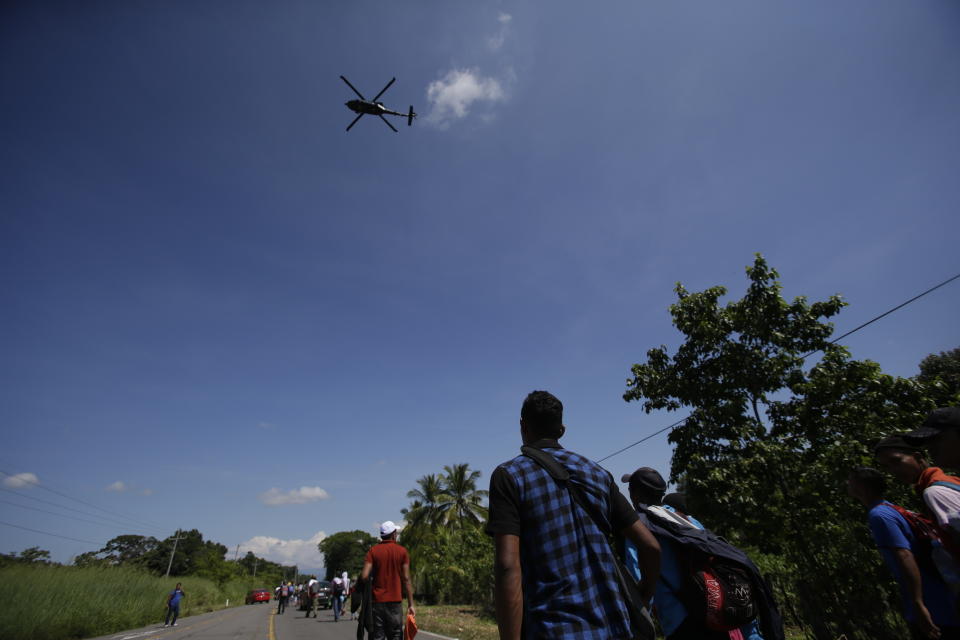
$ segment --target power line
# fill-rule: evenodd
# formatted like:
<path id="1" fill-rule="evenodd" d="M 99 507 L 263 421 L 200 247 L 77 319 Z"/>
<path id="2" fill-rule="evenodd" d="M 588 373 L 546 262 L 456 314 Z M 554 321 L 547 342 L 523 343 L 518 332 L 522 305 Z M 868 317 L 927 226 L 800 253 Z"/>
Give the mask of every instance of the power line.
<path id="1" fill-rule="evenodd" d="M 883 318 L 908 305 L 934 291 L 960 278 L 960 273 L 957 274 L 877 316 L 832 340 L 827 344 L 833 344 Z M 658 435 L 676 428 L 688 420 L 692 416 L 692 412 L 682 419 L 668 426 L 662 428 L 644 437 L 637 441 L 601 458 L 597 462 L 602 462 L 614 456 L 624 452 Z M 805 354 L 802 360 L 822 350 L 818 349 Z"/>
<path id="2" fill-rule="evenodd" d="M 22 498 L 26 498 L 32 500 L 91 517 L 98 518 L 107 522 L 111 523 L 111 526 L 119 526 L 134 530 L 154 532 L 159 532 L 159 529 L 146 529 L 139 526 L 135 526 L 97 514 L 94 514 L 44 499 L 20 493 L 0 486 L 0 490 L 7 492 Z"/>
<path id="3" fill-rule="evenodd" d="M 36 481 L 21 476 L 20 480 L 27 482 L 41 489 L 96 509 L 115 516 L 153 528 L 163 528 L 161 524 L 146 522 L 126 515 L 122 513 L 116 512 L 68 495 L 45 486 Z M 15 475 L 0 469 L 0 473 L 9 477 L 13 477 Z"/>
<path id="4" fill-rule="evenodd" d="M 56 513 L 56 512 L 29 506 L 19 504 L 5 500 L 0 500 L 0 503 L 15 506 L 21 508 L 53 515 L 60 517 L 96 525 L 104 527 L 115 528 L 116 525 L 103 522 L 99 522 L 65 514 Z"/>
<path id="5" fill-rule="evenodd" d="M 6 522 L 0 521 L 0 525 L 3 525 L 45 535 L 56 537 L 73 541 L 103 546 L 102 543 L 74 538 L 57 534 L 34 529 Z"/>

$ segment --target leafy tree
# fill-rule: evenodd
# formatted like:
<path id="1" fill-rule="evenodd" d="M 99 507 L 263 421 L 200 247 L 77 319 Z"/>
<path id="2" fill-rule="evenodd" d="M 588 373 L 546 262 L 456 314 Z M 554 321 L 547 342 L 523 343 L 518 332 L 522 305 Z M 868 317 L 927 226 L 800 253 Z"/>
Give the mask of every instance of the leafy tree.
<path id="1" fill-rule="evenodd" d="M 143 558 L 155 550 L 158 544 L 157 538 L 138 535 L 120 535 L 110 540 L 99 552 L 104 559 L 111 564 L 133 564 L 141 562 Z"/>
<path id="2" fill-rule="evenodd" d="M 916 379 L 929 388 L 928 393 L 933 396 L 938 406 L 957 406 L 960 402 L 960 347 L 937 354 L 930 354 L 919 363 L 920 372 Z"/>
<path id="3" fill-rule="evenodd" d="M 469 464 L 444 465 L 445 473 L 442 480 L 443 489 L 446 499 L 439 506 L 445 523 L 452 526 L 477 525 L 483 522 L 487 515 L 487 509 L 482 503 L 489 493 L 485 490 L 478 490 L 476 484 L 481 475 L 480 471 L 476 470 L 470 471 Z"/>
<path id="4" fill-rule="evenodd" d="M 711 527 L 741 545 L 755 550 L 778 568 L 777 587 L 781 594 L 793 594 L 790 607 L 816 638 L 899 638 L 904 630 L 890 612 L 896 610 L 894 589 L 866 529 L 864 511 L 844 494 L 844 478 L 851 467 L 871 462 L 869 444 L 880 436 L 915 426 L 933 403 L 920 382 L 884 375 L 875 362 L 851 360 L 847 349 L 829 342 L 834 327 L 825 320 L 836 315 L 846 305 L 838 295 L 811 304 L 802 296 L 788 302 L 782 298 L 779 276 L 759 255 L 747 270 L 749 285 L 744 298 L 721 305 L 723 286 L 692 294 L 677 283 L 678 301 L 669 308 L 674 324 L 684 335 L 684 341 L 672 356 L 664 346 L 647 351 L 647 362 L 633 366 L 624 399 L 643 402 L 644 411 L 689 409 L 689 417 L 668 436 L 674 447 L 670 478 L 683 483 L 691 510 Z M 821 357 L 811 369 L 805 370 L 805 358 L 816 352 Z"/>
<path id="5" fill-rule="evenodd" d="M 445 493 L 443 482 L 437 474 L 429 474 L 417 480 L 418 487 L 409 491 L 406 496 L 414 500 L 409 507 L 401 510 L 405 520 L 405 526 L 402 533 L 404 544 L 410 547 L 414 547 L 438 525 L 443 521 L 444 515 L 442 505 L 449 503 L 449 496 Z"/>
<path id="6" fill-rule="evenodd" d="M 417 591 L 429 594 L 431 599 L 439 603 L 478 604 L 484 607 L 488 612 L 492 611 L 493 595 L 493 541 L 478 526 L 465 526 L 456 528 L 438 527 L 434 533 L 429 544 L 420 549 L 412 563 L 416 562 L 415 567 L 418 586 Z"/>
<path id="7" fill-rule="evenodd" d="M 50 559 L 50 552 L 35 546 L 25 549 L 19 553 L 15 552 L 8 554 L 0 554 L 0 567 L 7 566 L 13 564 L 53 564 Z"/>
<path id="8" fill-rule="evenodd" d="M 319 550 L 323 554 L 327 581 L 346 570 L 351 576 L 359 574 L 362 568 L 366 553 L 379 540 L 364 531 L 357 530 L 336 533 L 321 541 L 318 545 Z"/>

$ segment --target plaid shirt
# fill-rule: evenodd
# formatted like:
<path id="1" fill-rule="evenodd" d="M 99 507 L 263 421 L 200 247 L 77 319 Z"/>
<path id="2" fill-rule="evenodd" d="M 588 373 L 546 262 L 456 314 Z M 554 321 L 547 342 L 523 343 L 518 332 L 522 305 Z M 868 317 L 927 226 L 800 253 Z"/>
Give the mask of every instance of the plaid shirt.
<path id="1" fill-rule="evenodd" d="M 621 596 L 614 566 L 615 558 L 607 539 L 590 516 L 575 502 L 566 488 L 560 485 L 534 460 L 521 455 L 500 466 L 515 481 L 519 495 L 519 511 L 521 522 L 520 550 L 524 598 L 524 637 L 540 639 L 562 639 L 569 638 L 598 640 L 632 638 L 629 615 Z M 610 473 L 587 458 L 551 443 L 551 447 L 540 446 L 564 465 L 571 474 L 571 481 L 580 485 L 595 514 L 603 514 L 605 528 L 610 531 L 610 490 L 618 490 Z"/>

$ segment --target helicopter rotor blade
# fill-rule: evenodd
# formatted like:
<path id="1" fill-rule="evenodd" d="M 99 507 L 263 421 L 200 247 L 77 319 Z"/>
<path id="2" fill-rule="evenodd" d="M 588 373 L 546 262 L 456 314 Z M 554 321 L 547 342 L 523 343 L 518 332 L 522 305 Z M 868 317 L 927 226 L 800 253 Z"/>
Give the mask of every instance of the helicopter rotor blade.
<path id="1" fill-rule="evenodd" d="M 361 113 L 354 119 L 346 129 L 347 132 L 363 117 L 364 113 Z"/>
<path id="2" fill-rule="evenodd" d="M 384 121 L 385 124 L 395 132 L 398 132 L 396 128 L 385 118 L 381 115 L 379 115 L 380 119 Z"/>
<path id="3" fill-rule="evenodd" d="M 395 81 L 396 79 L 394 76 L 387 84 L 373 99 L 372 102 L 376 102 Z"/>
<path id="4" fill-rule="evenodd" d="M 366 100 L 362 94 L 349 82 L 345 76 L 341 75 L 340 78 L 359 96 L 361 100 Z"/>

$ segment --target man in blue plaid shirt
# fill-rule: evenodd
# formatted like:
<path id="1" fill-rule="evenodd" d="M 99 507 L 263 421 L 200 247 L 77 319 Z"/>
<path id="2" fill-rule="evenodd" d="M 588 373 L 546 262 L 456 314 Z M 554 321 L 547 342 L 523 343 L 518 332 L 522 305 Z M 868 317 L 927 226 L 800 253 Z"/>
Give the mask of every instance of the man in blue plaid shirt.
<path id="1" fill-rule="evenodd" d="M 618 489 L 610 473 L 589 459 L 562 448 L 558 441 L 565 431 L 562 421 L 562 403 L 546 390 L 529 393 L 522 406 L 520 424 L 523 443 L 546 451 L 565 467 L 588 501 L 593 517 L 574 501 L 567 488 L 557 482 L 537 462 L 523 454 L 499 466 L 491 476 L 488 533 L 495 537 L 495 600 L 500 639 L 631 639 L 635 636 L 616 575 L 615 558 L 604 531 L 618 532 L 637 544 L 643 579 L 640 590 L 647 602 L 652 598 L 659 573 L 659 544 Z"/>

